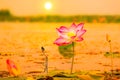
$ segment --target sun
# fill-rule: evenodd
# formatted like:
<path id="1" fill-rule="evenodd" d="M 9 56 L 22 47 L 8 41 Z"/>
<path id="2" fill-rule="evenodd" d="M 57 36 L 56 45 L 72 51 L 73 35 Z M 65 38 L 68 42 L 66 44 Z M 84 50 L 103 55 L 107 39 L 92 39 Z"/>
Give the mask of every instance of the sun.
<path id="1" fill-rule="evenodd" d="M 52 7 L 52 3 L 50 2 L 46 2 L 45 4 L 45 8 L 46 10 L 50 10 Z"/>

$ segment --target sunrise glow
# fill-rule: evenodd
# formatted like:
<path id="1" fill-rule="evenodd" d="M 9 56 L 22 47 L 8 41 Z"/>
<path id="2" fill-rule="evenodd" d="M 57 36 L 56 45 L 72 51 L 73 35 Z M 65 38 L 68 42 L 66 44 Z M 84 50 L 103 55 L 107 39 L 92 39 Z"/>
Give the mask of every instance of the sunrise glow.
<path id="1" fill-rule="evenodd" d="M 50 10 L 52 7 L 52 3 L 50 2 L 46 2 L 45 4 L 45 8 L 46 10 Z"/>

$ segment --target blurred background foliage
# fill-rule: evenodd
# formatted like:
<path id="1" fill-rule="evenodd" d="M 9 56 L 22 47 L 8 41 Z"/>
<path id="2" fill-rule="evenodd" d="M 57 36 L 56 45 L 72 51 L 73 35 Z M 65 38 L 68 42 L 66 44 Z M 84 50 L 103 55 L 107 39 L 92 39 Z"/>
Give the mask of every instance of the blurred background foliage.
<path id="1" fill-rule="evenodd" d="M 0 10 L 0 21 L 2 22 L 7 21 L 11 21 L 26 22 L 81 22 L 96 23 L 119 23 L 120 21 L 120 15 L 77 15 L 69 16 L 55 15 L 46 15 L 32 16 L 16 16 L 12 15 L 10 11 L 8 10 Z"/>

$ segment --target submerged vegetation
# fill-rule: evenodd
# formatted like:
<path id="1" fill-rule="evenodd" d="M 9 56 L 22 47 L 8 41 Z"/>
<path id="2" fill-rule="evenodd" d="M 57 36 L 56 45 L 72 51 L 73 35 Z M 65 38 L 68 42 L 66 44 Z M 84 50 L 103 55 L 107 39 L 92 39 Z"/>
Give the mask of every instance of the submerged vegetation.
<path id="1" fill-rule="evenodd" d="M 69 16 L 55 15 L 44 15 L 30 16 L 23 16 L 25 17 L 21 16 L 16 16 L 12 15 L 10 11 L 6 10 L 0 10 L 0 21 L 15 21 L 26 22 L 24 21 L 31 22 L 74 22 L 72 21 L 79 22 L 84 22 L 93 23 L 91 22 L 96 23 L 96 22 L 101 23 L 119 23 L 120 21 L 120 15 L 77 15 Z"/>

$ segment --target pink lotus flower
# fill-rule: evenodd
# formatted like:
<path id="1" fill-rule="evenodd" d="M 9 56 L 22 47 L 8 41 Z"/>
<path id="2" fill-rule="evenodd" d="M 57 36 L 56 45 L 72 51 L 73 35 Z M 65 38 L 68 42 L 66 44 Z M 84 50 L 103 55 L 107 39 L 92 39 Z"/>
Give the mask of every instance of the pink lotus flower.
<path id="1" fill-rule="evenodd" d="M 59 36 L 60 37 L 56 39 L 54 43 L 55 44 L 57 44 L 59 46 L 70 44 L 73 42 L 79 42 L 83 40 L 82 35 L 87 31 L 83 29 L 84 23 L 81 23 L 77 25 L 74 23 L 73 23 L 70 28 L 64 27 L 66 26 L 60 26 L 62 27 L 58 28 L 57 29 Z"/>

